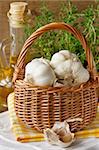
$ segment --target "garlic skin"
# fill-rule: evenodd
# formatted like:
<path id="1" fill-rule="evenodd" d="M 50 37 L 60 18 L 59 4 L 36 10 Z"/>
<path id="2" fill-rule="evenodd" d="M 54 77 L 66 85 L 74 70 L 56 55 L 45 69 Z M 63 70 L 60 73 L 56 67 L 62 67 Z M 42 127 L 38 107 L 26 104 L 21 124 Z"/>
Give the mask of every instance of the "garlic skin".
<path id="1" fill-rule="evenodd" d="M 75 140 L 74 137 L 74 133 L 71 133 L 69 126 L 69 124 L 65 121 L 63 122 L 56 122 L 52 128 L 50 129 L 48 128 L 44 130 L 45 139 L 50 143 L 56 145 L 58 145 L 62 147 L 67 147 L 71 145 L 74 141 Z"/>
<path id="2" fill-rule="evenodd" d="M 70 75 L 66 74 L 66 77 L 65 75 L 64 79 L 62 83 L 67 87 L 69 87 L 73 86 L 74 79 L 73 78 L 72 74 L 68 74 Z"/>
<path id="3" fill-rule="evenodd" d="M 76 54 L 72 53 L 68 50 L 63 50 L 59 51 L 59 54 L 63 54 L 65 56 L 65 60 L 71 59 L 71 60 L 75 61 L 79 61 L 79 59 Z"/>
<path id="4" fill-rule="evenodd" d="M 63 87 L 65 85 L 57 79 L 56 79 L 53 85 L 53 87 Z"/>
<path id="5" fill-rule="evenodd" d="M 59 54 L 63 54 L 65 57 L 65 59 L 70 59 L 71 58 L 71 54 L 69 50 L 63 50 L 59 51 Z"/>
<path id="6" fill-rule="evenodd" d="M 77 56 L 76 54 L 72 53 L 71 54 L 71 58 L 73 61 L 73 62 L 77 61 L 75 62 L 80 62 L 80 60 Z"/>
<path id="7" fill-rule="evenodd" d="M 59 137 L 52 129 L 46 128 L 48 129 L 44 129 L 44 136 L 47 141 L 51 144 L 55 145 L 56 144 L 57 145 L 58 140 L 59 142 Z"/>
<path id="8" fill-rule="evenodd" d="M 55 87 L 63 87 L 64 85 L 64 84 L 57 82 L 52 86 Z"/>
<path id="9" fill-rule="evenodd" d="M 29 63 L 26 65 L 25 72 L 25 79 L 23 79 L 27 82 L 29 82 L 33 84 L 33 85 L 40 86 L 52 86 L 56 78 L 55 74 L 53 70 L 49 64 L 49 61 L 45 59 L 41 58 L 37 58 L 39 59 L 34 59 Z"/>

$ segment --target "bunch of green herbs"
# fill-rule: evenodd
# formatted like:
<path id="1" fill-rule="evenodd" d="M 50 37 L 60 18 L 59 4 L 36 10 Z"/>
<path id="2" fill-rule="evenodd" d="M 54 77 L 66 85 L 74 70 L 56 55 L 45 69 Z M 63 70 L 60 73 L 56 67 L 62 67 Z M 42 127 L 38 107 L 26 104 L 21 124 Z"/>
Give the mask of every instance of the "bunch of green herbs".
<path id="1" fill-rule="evenodd" d="M 42 26 L 52 22 L 64 22 L 69 24 L 75 27 L 82 32 L 85 37 L 86 37 L 88 44 L 91 49 L 96 65 L 98 72 L 99 70 L 99 41 L 98 36 L 99 32 L 98 21 L 99 13 L 98 9 L 99 9 L 97 4 L 97 7 L 93 7 L 93 5 L 89 6 L 88 7 L 88 8 L 80 12 L 78 10 L 76 6 L 74 6 L 69 0 L 68 4 L 67 2 L 62 3 L 62 4 L 60 8 L 59 13 L 60 14 L 56 15 L 49 9 L 48 9 L 46 5 L 41 6 L 40 13 L 37 17 L 36 15 L 32 25 L 33 26 L 27 25 L 25 27 L 25 31 L 24 29 L 26 39 L 37 29 Z M 86 59 L 85 52 L 80 42 L 73 36 L 69 33 L 65 31 L 60 30 L 56 31 L 51 31 L 46 33 L 42 36 L 37 39 L 35 43 L 32 44 L 30 56 L 33 56 L 29 59 L 31 59 L 35 57 L 44 57 L 48 59 L 51 59 L 51 57 L 54 53 L 63 49 L 67 49 L 76 54 L 77 54 L 83 64 L 87 61 L 85 61 Z"/>

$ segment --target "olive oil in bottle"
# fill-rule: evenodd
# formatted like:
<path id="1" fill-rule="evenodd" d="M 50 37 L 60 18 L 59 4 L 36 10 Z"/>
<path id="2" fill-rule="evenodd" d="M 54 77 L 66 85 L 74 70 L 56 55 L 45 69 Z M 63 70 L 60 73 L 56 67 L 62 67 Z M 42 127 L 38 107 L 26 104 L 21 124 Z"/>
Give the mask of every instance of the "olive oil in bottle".
<path id="1" fill-rule="evenodd" d="M 3 40 L 0 44 L 0 112 L 7 110 L 7 97 L 9 93 L 13 91 L 11 79 L 12 73 L 12 69 L 9 64 L 8 61 L 9 58 L 7 52 L 9 51 L 5 49 L 8 45 L 8 40 Z"/>
<path id="2" fill-rule="evenodd" d="M 10 5 L 10 9 L 8 13 L 7 14 L 9 19 L 10 35 L 10 36 L 12 40 L 10 50 L 10 63 L 13 68 L 14 66 L 15 65 L 19 54 L 22 48 L 24 41 L 25 37 L 24 39 L 24 27 L 26 23 L 27 25 L 30 16 L 30 12 L 27 7 L 29 5 L 25 2 L 12 2 Z"/>
<path id="3" fill-rule="evenodd" d="M 7 48 L 8 47 L 7 42 L 0 44 L 1 48 L 0 46 L 0 112 L 5 110 L 6 108 L 7 110 L 7 98 L 8 94 L 12 92 L 13 91 L 12 84 L 12 78 L 15 65 L 17 61 L 18 56 L 22 48 L 24 41 L 24 27 L 26 23 L 27 23 L 31 16 L 31 14 L 27 7 L 29 5 L 25 2 L 12 2 L 10 5 L 10 9 L 8 13 L 7 14 L 9 23 L 10 35 L 10 45 L 6 52 L 5 52 L 4 48 L 5 48 L 7 44 Z M 6 57 L 9 56 L 9 58 Z"/>

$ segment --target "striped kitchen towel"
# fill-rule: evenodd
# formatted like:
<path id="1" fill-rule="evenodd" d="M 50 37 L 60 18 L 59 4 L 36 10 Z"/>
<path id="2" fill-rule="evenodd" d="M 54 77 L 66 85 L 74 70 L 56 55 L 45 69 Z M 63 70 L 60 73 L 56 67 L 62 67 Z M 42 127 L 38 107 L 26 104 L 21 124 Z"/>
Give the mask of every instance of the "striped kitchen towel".
<path id="1" fill-rule="evenodd" d="M 8 108 L 10 120 L 11 124 L 12 130 L 15 136 L 17 141 L 23 142 L 27 142 L 36 141 L 34 142 L 39 141 L 43 141 L 44 139 L 44 138 L 43 134 L 39 132 L 34 129 L 27 128 L 24 124 L 21 123 L 19 119 L 16 115 L 14 107 L 14 93 L 11 93 L 8 97 Z"/>

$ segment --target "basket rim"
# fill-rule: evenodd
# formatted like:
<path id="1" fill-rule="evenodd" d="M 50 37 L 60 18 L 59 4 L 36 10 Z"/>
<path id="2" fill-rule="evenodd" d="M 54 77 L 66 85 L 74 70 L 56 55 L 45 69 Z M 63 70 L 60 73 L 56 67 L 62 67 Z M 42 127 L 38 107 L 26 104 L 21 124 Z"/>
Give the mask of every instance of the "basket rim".
<path id="1" fill-rule="evenodd" d="M 85 88 L 90 87 L 98 88 L 99 86 L 99 82 L 97 77 L 97 80 L 91 80 L 91 79 L 86 82 L 81 84 L 78 86 L 68 87 L 64 86 L 58 87 L 44 86 L 35 86 L 31 83 L 27 82 L 23 80 L 16 80 L 15 84 L 15 88 L 19 88 L 17 87 L 22 88 L 28 88 L 28 90 L 32 89 L 36 91 L 38 92 L 36 93 L 45 92 L 47 91 L 49 93 L 53 91 L 56 92 L 62 92 L 60 91 L 64 92 L 63 91 L 71 92 L 75 92 L 79 91 L 83 89 L 87 89 Z"/>

